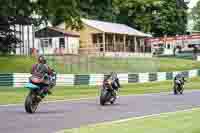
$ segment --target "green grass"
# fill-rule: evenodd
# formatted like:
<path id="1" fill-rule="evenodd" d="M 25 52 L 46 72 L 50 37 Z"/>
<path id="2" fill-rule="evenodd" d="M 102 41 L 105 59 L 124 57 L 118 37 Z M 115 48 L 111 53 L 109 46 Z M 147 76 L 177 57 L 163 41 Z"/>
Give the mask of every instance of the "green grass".
<path id="1" fill-rule="evenodd" d="M 86 98 L 95 97 L 99 95 L 99 91 L 98 87 L 92 86 L 77 86 L 73 87 L 58 87 L 54 88 L 53 95 L 48 96 L 46 99 L 47 100 L 60 100 Z M 120 92 L 120 95 L 140 94 L 150 93 L 167 92 L 172 91 L 171 89 L 172 87 L 172 81 L 167 81 L 163 82 L 158 82 L 139 84 L 140 83 L 134 84 L 123 85 L 123 87 Z M 28 90 L 24 88 L 17 88 L 1 87 L 0 90 L 0 104 L 7 104 L 20 103 L 24 102 L 25 97 L 28 93 Z M 186 90 L 199 89 L 200 89 L 200 78 L 189 79 L 185 86 Z"/>
<path id="2" fill-rule="evenodd" d="M 172 71 L 178 71 L 194 69 L 199 69 L 200 67 L 200 62 L 188 59 L 183 59 L 171 57 L 165 58 L 167 57 L 155 58 L 130 58 L 122 59 L 124 58 L 119 59 L 107 58 L 96 58 L 78 57 L 70 58 L 60 57 L 59 61 L 54 58 L 48 58 L 48 61 L 49 65 L 53 67 L 59 73 L 87 74 L 88 73 L 106 73 L 111 71 L 122 72 L 133 72 L 131 73 L 138 72 L 152 72 L 163 71 L 167 72 Z M 0 73 L 29 72 L 31 68 L 32 64 L 36 63 L 36 59 L 32 57 L 16 56 L 0 56 Z"/>
<path id="3" fill-rule="evenodd" d="M 163 114 L 159 116 L 154 116 L 141 119 L 134 119 L 118 123 L 114 123 L 100 124 L 83 127 L 82 127 L 78 129 L 70 129 L 65 131 L 64 133 L 199 133 L 200 131 L 199 121 L 200 109 L 195 109 L 190 111 L 184 112 L 185 111 L 180 112 L 167 114 Z"/>
<path id="4" fill-rule="evenodd" d="M 22 73 L 27 72 L 29 73 L 31 69 L 32 63 L 33 65 L 36 61 L 36 59 L 32 57 L 20 56 L 0 56 L 0 73 Z"/>
<path id="5" fill-rule="evenodd" d="M 200 62 L 187 59 L 171 58 L 158 58 L 159 62 L 159 69 L 158 71 L 166 72 L 171 71 L 181 71 L 185 70 L 198 69 L 200 68 Z"/>
<path id="6" fill-rule="evenodd" d="M 122 72 L 154 72 L 158 70 L 158 65 L 157 60 L 152 58 L 152 59 L 139 58 L 123 59 L 102 58 L 91 58 L 91 59 L 81 63 L 82 64 L 81 66 L 78 64 L 73 65 L 73 67 L 72 72 L 74 73 L 78 72 L 79 73 L 101 73 L 113 71 Z M 148 64 L 148 67 L 144 65 L 144 64 Z"/>
<path id="7" fill-rule="evenodd" d="M 105 58 L 92 58 L 88 59 L 84 58 L 80 59 L 80 62 L 72 64 L 69 63 L 65 64 L 60 63 L 59 65 L 54 65 L 58 63 L 52 63 L 56 70 L 60 72 L 80 74 L 81 73 L 103 73 L 113 71 L 124 73 L 129 72 L 135 73 L 140 72 L 158 72 L 181 71 L 185 70 L 198 69 L 200 68 L 200 62 L 188 59 L 183 59 L 170 57 L 168 58 L 162 57 L 160 58 L 130 58 L 122 59 L 124 58 L 119 59 Z M 63 58 L 63 62 L 65 62 L 64 60 Z"/>

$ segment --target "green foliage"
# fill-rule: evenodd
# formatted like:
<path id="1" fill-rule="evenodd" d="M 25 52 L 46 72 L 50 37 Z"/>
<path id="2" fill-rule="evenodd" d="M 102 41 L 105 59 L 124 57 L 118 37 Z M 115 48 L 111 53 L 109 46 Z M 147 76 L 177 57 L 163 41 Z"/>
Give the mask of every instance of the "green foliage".
<path id="1" fill-rule="evenodd" d="M 200 31 L 200 1 L 199 1 L 196 6 L 192 9 L 191 16 L 190 15 L 191 19 L 195 20 L 194 21 L 194 25 L 193 30 L 195 30 Z"/>
<path id="2" fill-rule="evenodd" d="M 80 0 L 37 0 L 37 1 L 35 4 L 35 12 L 40 16 L 42 16 L 41 19 L 47 21 L 47 20 L 51 20 L 54 25 L 56 25 L 60 23 L 61 22 L 65 21 L 67 25 L 71 27 L 72 29 L 76 29 L 81 27 L 80 12 Z"/>
<path id="3" fill-rule="evenodd" d="M 160 9 L 154 17 L 154 19 L 152 31 L 154 31 L 156 36 L 165 35 L 170 35 L 183 34 L 186 32 L 187 16 L 186 9 L 184 8 L 177 8 L 177 6 L 174 0 L 163 0 L 162 4 L 161 5 Z"/>
<path id="4" fill-rule="evenodd" d="M 25 18 L 28 16 L 30 16 L 33 10 L 31 1 L 17 0 L 1 0 L 0 3 L 0 52 L 4 54 L 10 53 L 12 51 L 14 52 L 17 45 L 15 44 L 19 43 L 20 40 L 15 36 L 16 31 L 11 27 L 14 27 L 16 23 L 25 24 L 25 19 L 21 19 L 23 18 L 19 16 L 26 16 Z"/>
<path id="5" fill-rule="evenodd" d="M 109 0 L 105 1 L 95 0 L 85 0 L 81 1 L 75 0 L 77 4 L 77 10 L 79 13 L 78 17 L 101 20 L 120 23 L 126 24 L 132 27 L 145 32 L 154 34 L 155 36 L 172 35 L 180 34 L 184 34 L 186 30 L 187 18 L 186 7 L 178 2 L 171 0 L 143 0 L 145 1 L 139 0 Z M 64 18 L 62 14 L 64 12 L 59 9 L 55 16 L 52 20 L 53 24 L 56 25 L 63 22 Z M 61 4 L 68 9 L 67 5 L 63 3 Z M 65 14 L 70 11 L 65 11 L 64 14 Z M 74 13 L 69 13 L 72 15 Z M 81 23 L 76 23 L 79 24 Z"/>
<path id="6" fill-rule="evenodd" d="M 185 7 L 183 7 L 177 8 L 177 6 L 176 1 L 172 0 L 146 0 L 142 1 L 138 0 L 114 0 L 115 14 L 116 12 L 117 17 L 117 21 L 121 22 L 136 28 L 145 32 L 149 32 L 154 34 L 156 36 L 171 35 L 182 34 L 186 31 L 187 17 L 186 11 Z"/>
<path id="7" fill-rule="evenodd" d="M 33 9 L 33 7 L 32 9 L 33 3 L 29 0 L 0 0 L 0 16 L 28 16 L 32 13 Z"/>
<path id="8" fill-rule="evenodd" d="M 14 52 L 16 47 L 20 40 L 16 38 L 16 33 L 15 29 L 12 28 L 15 27 L 15 24 L 26 25 L 31 23 L 24 22 L 26 18 L 28 18 L 34 14 L 36 14 L 41 17 L 34 19 L 36 21 L 31 21 L 37 26 L 44 22 L 47 23 L 47 21 L 53 19 L 53 20 L 57 20 L 57 16 L 63 19 L 60 21 L 64 20 L 67 24 L 68 26 L 72 27 L 72 29 L 80 28 L 81 26 L 79 5 L 80 1 L 76 0 L 0 0 L 0 52 L 6 54 L 4 53 L 9 53 L 12 51 Z"/>
<path id="9" fill-rule="evenodd" d="M 18 46 L 16 44 L 20 42 L 20 40 L 16 37 L 14 33 L 16 32 L 14 28 L 13 30 L 11 27 L 15 27 L 15 23 L 25 21 L 20 19 L 22 18 L 18 17 L 14 16 L 15 17 L 8 16 L 10 17 L 0 16 L 0 52 L 4 54 L 5 54 L 9 53 L 13 51 L 14 52 L 16 47 Z"/>
<path id="10" fill-rule="evenodd" d="M 113 9 L 113 4 L 112 6 L 113 0 L 108 0 L 104 1 L 98 0 L 83 0 L 82 2 L 81 0 L 80 6 L 81 12 L 81 16 L 87 18 L 103 20 L 109 21 L 113 21 L 115 18 L 113 17 L 115 17 L 112 11 Z"/>
<path id="11" fill-rule="evenodd" d="M 35 24 L 40 24 L 43 22 L 47 23 L 48 19 L 55 25 L 65 21 L 66 25 L 74 29 L 78 29 L 82 28 L 81 17 L 101 20 L 122 23 L 126 24 L 132 27 L 145 32 L 150 32 L 156 36 L 171 35 L 181 34 L 185 33 L 186 29 L 187 19 L 186 6 L 181 6 L 180 2 L 173 0 L 108 0 L 104 1 L 100 0 L 26 0 L 0 0 L 0 16 L 31 16 L 32 14 L 36 14 L 39 16 Z M 200 11 L 196 9 L 196 12 Z"/>

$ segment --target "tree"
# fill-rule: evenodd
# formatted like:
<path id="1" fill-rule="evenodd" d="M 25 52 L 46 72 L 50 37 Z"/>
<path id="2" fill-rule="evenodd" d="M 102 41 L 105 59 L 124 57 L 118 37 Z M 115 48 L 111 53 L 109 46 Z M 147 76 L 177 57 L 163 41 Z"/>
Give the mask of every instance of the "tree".
<path id="1" fill-rule="evenodd" d="M 155 13 L 159 12 L 160 6 L 160 0 L 146 0 L 142 1 L 138 0 L 124 0 L 126 1 L 119 0 L 115 0 L 116 14 L 119 22 L 124 23 L 139 30 L 141 30 L 145 32 L 152 32 L 152 27 L 154 19 Z M 122 3 L 122 4 L 119 3 L 123 2 Z"/>
<path id="2" fill-rule="evenodd" d="M 193 30 L 200 31 L 200 1 L 198 1 L 197 5 L 193 8 L 191 13 L 190 16 L 191 20 L 195 21 L 194 22 L 194 25 Z"/>
<path id="3" fill-rule="evenodd" d="M 20 40 L 16 38 L 15 33 L 18 31 L 15 31 L 13 27 L 17 24 L 23 24 L 21 25 L 27 24 L 26 20 L 31 16 L 36 13 L 40 17 L 31 22 L 33 22 L 37 26 L 44 22 L 47 23 L 48 20 L 53 20 L 51 19 L 58 21 L 57 16 L 63 19 L 67 24 L 69 26 L 73 28 L 79 28 L 81 27 L 80 14 L 80 10 L 79 6 L 80 0 L 1 0 L 0 3 L 0 52 L 7 53 L 11 52 L 11 51 L 15 50 L 16 45 L 19 41 Z M 30 24 L 29 21 L 28 24 Z"/>
<path id="4" fill-rule="evenodd" d="M 163 0 L 162 4 L 161 4 L 159 12 L 158 11 L 154 17 L 154 20 L 152 32 L 153 30 L 156 36 L 170 35 L 183 34 L 186 32 L 187 20 L 187 11 L 185 7 L 178 7 L 175 1 L 173 0 Z"/>
<path id="5" fill-rule="evenodd" d="M 0 1 L 0 52 L 4 54 L 9 53 L 12 51 L 14 52 L 17 45 L 20 41 L 15 35 L 16 32 L 19 32 L 14 29 L 15 25 L 20 23 L 22 25 L 28 22 L 28 20 L 26 16 L 29 16 L 32 12 L 32 4 L 30 1 L 18 0 L 19 1 L 13 0 L 7 0 L 5 1 Z"/>
<path id="6" fill-rule="evenodd" d="M 73 29 L 80 29 L 82 26 L 81 17 L 95 19 L 113 22 L 123 23 L 128 25 L 132 27 L 145 32 L 149 32 L 157 36 L 169 35 L 184 34 L 186 30 L 187 18 L 186 8 L 182 0 L 118 0 L 108 0 L 104 1 L 100 0 L 25 0 L 0 0 L 0 16 L 8 16 L 7 23 L 0 19 L 1 26 L 0 31 L 3 37 L 6 37 L 2 40 L 6 40 L 7 37 L 11 38 L 11 35 L 15 38 L 13 32 L 17 32 L 11 30 L 16 22 L 23 19 L 17 19 L 19 16 L 27 18 L 27 16 L 31 16 L 36 13 L 39 17 L 33 20 L 35 25 L 39 25 L 42 23 L 47 23 L 47 21 L 51 21 L 55 25 L 65 21 L 66 26 L 70 27 Z M 199 8 L 194 9 L 194 14 L 196 22 L 197 28 L 200 22 L 199 19 Z M 8 44 L 1 40 L 3 43 Z M 14 39 L 8 39 L 9 41 Z"/>
<path id="7" fill-rule="evenodd" d="M 141 30 L 145 32 L 150 32 L 157 36 L 172 35 L 181 34 L 185 33 L 186 29 L 187 19 L 187 15 L 185 6 L 178 7 L 176 1 L 172 0 L 143 0 L 145 1 L 137 0 L 114 0 L 114 5 L 116 9 L 117 21 L 128 25 L 137 29 Z"/>
<path id="8" fill-rule="evenodd" d="M 54 3 L 50 4 L 50 3 L 48 4 L 53 6 L 51 7 L 53 12 L 49 11 L 51 12 L 50 21 L 51 21 L 53 25 L 57 25 L 62 22 L 65 21 L 66 23 L 70 21 L 69 20 L 73 18 L 74 20 L 72 21 L 76 22 L 77 25 L 73 25 L 76 26 L 80 29 L 79 25 L 81 24 L 80 18 L 97 19 L 99 20 L 112 21 L 115 19 L 112 13 L 112 0 L 101 1 L 99 0 L 72 0 L 71 2 L 73 2 L 75 4 L 62 2 L 62 0 L 56 2 L 55 4 L 55 1 L 51 1 Z M 57 5 L 56 7 L 55 9 L 55 5 Z M 67 24 L 70 25 L 70 24 L 71 23 Z M 74 9 L 76 10 L 71 10 Z M 69 0 L 69 2 L 71 1 Z"/>
<path id="9" fill-rule="evenodd" d="M 29 17 L 15 16 L 0 16 L 0 52 L 4 54 L 12 52 L 15 52 L 15 50 L 20 41 L 20 39 L 18 39 L 15 35 L 15 34 L 20 31 L 17 31 L 15 29 L 15 25 L 17 24 L 26 25 L 31 23 L 31 19 L 27 18 Z"/>
<path id="10" fill-rule="evenodd" d="M 40 21 L 41 23 L 44 19 L 46 23 L 49 19 L 54 25 L 60 24 L 58 23 L 65 21 L 66 25 L 71 27 L 73 29 L 78 29 L 81 27 L 80 10 L 80 0 L 37 0 L 37 2 L 35 4 L 35 13 L 41 16 Z"/>
<path id="11" fill-rule="evenodd" d="M 145 32 L 154 34 L 156 36 L 173 35 L 180 34 L 184 34 L 186 30 L 187 18 L 186 7 L 183 0 L 143 0 L 145 1 L 139 0 L 108 0 L 104 1 L 96 0 L 56 0 L 58 1 L 52 0 L 38 0 L 36 8 L 38 14 L 44 18 L 41 20 L 50 20 L 54 26 L 64 21 L 69 26 L 73 28 L 81 28 L 81 22 L 80 18 L 86 18 L 114 22 L 126 24 L 132 27 Z"/>
<path id="12" fill-rule="evenodd" d="M 109 21 L 115 21 L 116 17 L 113 13 L 113 0 L 107 0 L 103 1 L 99 0 L 84 0 L 80 2 L 81 16 L 82 17 L 86 18 L 102 20 Z"/>

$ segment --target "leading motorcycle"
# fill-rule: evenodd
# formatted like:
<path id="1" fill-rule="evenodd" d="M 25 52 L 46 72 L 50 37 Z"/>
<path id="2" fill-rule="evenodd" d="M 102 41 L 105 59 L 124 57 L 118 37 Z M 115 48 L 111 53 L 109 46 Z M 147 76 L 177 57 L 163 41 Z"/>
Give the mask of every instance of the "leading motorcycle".
<path id="1" fill-rule="evenodd" d="M 173 90 L 175 95 L 179 94 L 183 94 L 184 89 L 184 85 L 185 79 L 184 81 L 180 79 L 178 79 L 174 81 L 174 85 Z"/>
<path id="2" fill-rule="evenodd" d="M 119 81 L 116 75 L 113 76 L 112 74 L 113 78 L 109 78 L 103 81 L 103 84 L 101 88 L 100 100 L 100 104 L 103 105 L 105 105 L 106 102 L 111 102 L 109 103 L 114 104 L 117 98 L 116 92 L 119 88 L 120 86 Z"/>
<path id="3" fill-rule="evenodd" d="M 25 85 L 26 86 L 24 87 L 29 89 L 29 93 L 26 98 L 25 101 L 25 109 L 27 113 L 35 113 L 39 104 L 42 100 L 43 99 L 48 95 L 48 89 L 49 89 L 53 88 L 56 84 L 56 73 L 54 70 L 53 73 L 51 76 L 47 75 L 43 76 L 39 75 L 33 75 L 29 78 L 29 82 Z M 44 85 L 45 80 L 46 81 L 49 81 L 49 83 L 48 85 Z"/>

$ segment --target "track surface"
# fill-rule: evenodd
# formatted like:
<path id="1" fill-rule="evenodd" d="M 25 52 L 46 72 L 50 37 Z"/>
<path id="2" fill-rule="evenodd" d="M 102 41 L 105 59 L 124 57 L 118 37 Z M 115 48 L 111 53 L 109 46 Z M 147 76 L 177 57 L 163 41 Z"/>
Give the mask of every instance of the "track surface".
<path id="1" fill-rule="evenodd" d="M 165 112 L 170 112 L 180 110 L 188 109 L 200 106 L 200 91 L 194 91 L 192 92 L 187 92 L 183 95 L 173 96 L 175 95 L 165 93 L 161 94 L 150 94 L 144 95 L 128 96 L 120 97 L 115 105 L 108 105 L 103 107 L 99 105 L 98 99 L 84 100 L 79 101 L 59 102 L 55 103 L 41 104 L 36 113 L 32 115 L 25 113 L 23 105 L 9 106 L 5 107 L 0 105 L 0 132 L 3 133 L 53 133 L 57 131 L 61 130 L 65 128 L 71 128 L 80 127 L 80 125 L 84 125 L 101 122 L 110 121 L 132 117 L 148 115 L 160 113 Z"/>

